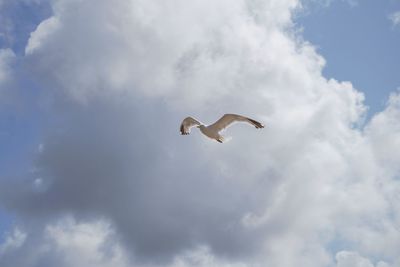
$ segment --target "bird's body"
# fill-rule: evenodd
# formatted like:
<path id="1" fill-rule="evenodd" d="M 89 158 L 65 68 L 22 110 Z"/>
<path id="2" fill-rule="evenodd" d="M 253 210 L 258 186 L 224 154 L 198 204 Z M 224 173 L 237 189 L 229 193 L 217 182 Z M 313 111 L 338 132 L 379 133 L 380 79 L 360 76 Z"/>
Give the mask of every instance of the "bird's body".
<path id="1" fill-rule="evenodd" d="M 224 114 L 218 121 L 211 125 L 207 126 L 203 124 L 197 120 L 191 117 L 188 117 L 183 120 L 181 124 L 180 129 L 182 135 L 189 135 L 191 127 L 195 127 L 199 128 L 202 133 L 208 137 L 222 143 L 224 142 L 224 137 L 220 135 L 220 132 L 228 127 L 232 124 L 236 122 L 246 122 L 254 126 L 258 129 L 259 128 L 264 128 L 264 126 L 259 122 L 249 118 L 240 115 L 234 114 Z"/>
<path id="2" fill-rule="evenodd" d="M 199 128 L 202 133 L 208 137 L 212 139 L 218 140 L 217 141 L 222 143 L 224 138 L 217 132 L 210 128 L 204 125 L 200 125 Z"/>

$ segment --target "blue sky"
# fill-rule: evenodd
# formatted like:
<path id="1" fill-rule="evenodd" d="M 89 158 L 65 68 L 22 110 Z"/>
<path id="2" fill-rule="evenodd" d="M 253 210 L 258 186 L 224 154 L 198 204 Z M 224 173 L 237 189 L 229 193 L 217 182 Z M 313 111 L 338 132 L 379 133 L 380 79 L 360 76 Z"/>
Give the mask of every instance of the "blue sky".
<path id="1" fill-rule="evenodd" d="M 27 41 L 31 32 L 34 31 L 38 24 L 44 19 L 51 15 L 51 10 L 46 1 L 4 1 L 2 8 L 2 15 L 3 15 L 1 28 L 2 34 L 0 40 L 0 46 L 3 48 L 11 48 L 16 54 L 23 55 Z"/>
<path id="2" fill-rule="evenodd" d="M 18 58 L 23 56 L 25 48 L 31 32 L 35 29 L 40 22 L 51 15 L 50 7 L 46 2 L 14 1 L 4 1 L 1 7 L 0 32 L 0 49 L 10 49 L 17 55 L 17 59 L 14 64 L 16 71 L 20 72 L 20 77 L 26 77 L 18 81 L 17 92 L 12 93 L 11 96 L 6 97 L 12 100 L 10 104 L 0 107 L 0 145 L 1 149 L 0 156 L 0 160 L 1 178 L 7 177 L 24 176 L 30 169 L 32 165 L 32 157 L 37 149 L 42 115 L 38 113 L 37 89 L 24 71 L 23 63 Z M 0 209 L 0 239 L 4 237 L 4 232 L 8 230 L 12 225 L 12 218 L 4 211 Z M 13 99 L 17 94 L 19 99 Z"/>
<path id="3" fill-rule="evenodd" d="M 45 238 L 35 235 L 19 253 L 32 252 L 35 242 L 44 243 L 49 239 L 48 227 L 73 235 L 87 224 L 104 235 L 105 243 L 113 232 L 107 228 L 110 221 L 117 236 L 124 236 L 121 246 L 129 249 L 139 247 L 138 262 L 152 256 L 161 261 L 190 249 L 193 242 L 204 242 L 216 257 L 235 261 L 237 254 L 252 258 L 252 248 L 243 248 L 237 241 L 246 238 L 260 248 L 262 243 L 261 235 L 273 236 L 268 227 L 278 232 L 299 212 L 324 219 L 315 223 L 319 245 L 330 253 L 338 267 L 350 267 L 352 261 L 360 262 L 360 266 L 393 267 L 382 261 L 399 264 L 400 258 L 390 251 L 386 254 L 351 235 L 349 229 L 369 233 L 370 223 L 381 221 L 390 226 L 397 206 L 379 193 L 396 194 L 399 172 L 397 163 L 398 128 L 389 123 L 396 123 L 396 98 L 392 98 L 392 106 L 386 109 L 389 95 L 400 88 L 400 25 L 394 25 L 388 16 L 400 10 L 400 0 L 322 1 L 307 0 L 302 11 L 294 14 L 293 20 L 303 39 L 311 43 L 326 61 L 322 76 L 340 83 L 313 82 L 325 88 L 311 92 L 307 86 L 314 74 L 307 66 L 318 66 L 311 54 L 294 55 L 294 51 L 286 51 L 292 41 L 288 36 L 276 36 L 277 44 L 253 29 L 254 25 L 241 24 L 248 32 L 225 33 L 215 39 L 203 33 L 202 29 L 212 28 L 217 32 L 225 27 L 223 16 L 199 2 L 196 8 L 178 1 L 183 7 L 159 13 L 156 5 L 137 4 L 142 7 L 131 18 L 117 15 L 124 11 L 125 0 L 116 1 L 115 7 L 105 0 L 92 7 L 84 1 L 9 1 L 0 1 L 0 49 L 10 49 L 16 54 L 11 65 L 13 81 L 5 85 L 4 101 L 0 101 L 0 185 L 15 186 L 1 190 L 6 196 L 0 199 L 0 266 L 2 262 L 2 243 L 15 226 L 25 226 L 28 236 L 42 226 Z M 181 136 L 157 134 L 189 112 L 209 117 L 224 108 L 254 114 L 266 121 L 266 134 L 271 144 L 256 136 L 250 137 L 263 142 L 257 150 L 239 138 L 248 132 L 236 132 L 240 136 L 227 144 L 227 150 L 217 150 L 207 143 L 199 143 L 193 134 L 182 143 Z M 368 131 L 343 128 L 341 123 L 355 122 L 360 115 L 357 95 L 342 81 L 348 81 L 366 96 Z M 267 33 L 273 26 L 278 33 L 287 22 L 283 14 L 296 0 L 269 5 L 277 10 L 263 21 Z M 238 83 L 270 89 L 259 96 L 266 104 L 247 98 L 249 94 L 230 85 L 237 69 L 246 69 Z M 147 233 L 147 224 L 160 228 L 160 236 L 178 237 L 171 247 L 163 248 L 163 240 L 141 237 L 130 224 Z M 37 25 L 52 15 L 51 5 L 56 5 L 61 27 L 55 35 L 46 26 L 37 31 Z M 234 53 L 255 43 L 278 57 L 265 54 L 267 61 L 251 61 L 251 52 Z M 287 231 L 301 231 L 288 241 L 293 261 L 304 259 L 297 255 L 296 239 L 308 234 L 305 225 L 297 225 Z M 264 223 L 268 216 L 275 216 L 259 234 L 235 228 L 238 224 L 235 216 L 242 218 L 240 222 L 256 228 Z M 179 64 L 183 66 L 175 85 L 165 89 L 162 84 L 170 82 L 166 69 L 173 68 Z M 232 24 L 242 20 L 241 13 L 232 7 L 220 10 Z M 341 197 L 340 209 L 328 201 L 320 187 Z M 260 215 L 265 208 L 254 203 L 262 201 L 285 210 L 285 214 L 271 208 L 265 217 Z M 25 56 L 25 47 L 35 30 L 38 46 Z M 346 220 L 333 226 L 324 224 L 342 211 Z M 151 208 L 157 212 L 137 221 L 135 214 Z M 264 176 L 279 177 L 266 182 L 268 189 L 260 189 L 257 183 Z M 105 223 L 90 225 L 93 214 L 110 219 Z M 226 223 L 234 230 L 228 238 L 215 229 L 222 229 Z M 271 263 L 291 264 L 271 251 Z M 126 166 L 109 158 L 109 153 L 119 159 L 129 158 L 133 163 Z M 325 253 L 317 249 L 315 267 L 326 259 Z M 37 197 L 34 186 L 42 186 L 42 179 L 49 179 L 46 189 L 40 188 L 41 197 Z M 181 180 L 183 170 L 200 172 L 187 178 L 189 182 Z M 131 120 L 146 126 L 145 130 L 127 127 Z M 148 242 L 160 240 L 159 251 L 149 249 Z M 314 94 L 327 101 L 308 102 L 307 95 Z M 315 195 L 328 203 L 326 209 L 310 197 Z M 330 169 L 331 176 L 320 182 L 322 170 Z M 170 214 L 163 214 L 169 209 L 183 219 L 177 223 Z M 310 204 L 311 208 L 305 207 L 293 208 L 300 200 Z M 306 246 L 302 251 L 315 250 L 313 238 Z M 216 99 L 225 101 L 222 95 L 231 101 L 217 108 Z M 154 120 L 149 126 L 139 114 L 145 114 Z M 59 213 L 76 216 L 76 221 L 59 217 Z M 204 212 L 216 219 L 206 220 L 196 212 Z M 1 207 L 3 200 L 15 210 L 7 211 Z M 16 252 L 4 261 L 12 266 L 15 258 Z M 286 62 L 304 65 L 299 72 Z M 307 177 L 312 177 L 300 184 L 293 177 Z M 242 177 L 250 178 L 251 182 L 231 182 Z M 297 91 L 290 91 L 297 82 L 304 87 Z M 163 215 L 172 226 L 154 223 L 163 220 Z M 392 247 L 400 243 L 400 239 L 393 235 Z M 185 31 L 180 18 L 194 31 Z M 295 142 L 299 137 L 304 139 L 305 148 Z M 54 217 L 67 222 L 54 226 Z M 264 8 L 263 1 L 254 1 L 256 7 Z M 142 16 L 142 11 L 155 12 L 152 16 Z M 251 40 L 243 45 L 237 36 Z M 133 30 L 120 22 L 131 21 Z M 394 187 L 380 186 L 382 179 Z M 298 94 L 299 102 L 286 96 Z M 54 262 L 51 256 L 42 261 L 50 264 Z M 148 162 L 154 160 L 154 168 L 147 169 Z M 161 195 L 161 205 L 152 195 Z M 193 165 L 188 154 L 200 163 Z M 153 189 L 153 184 L 161 184 L 162 189 Z M 275 79 L 280 75 L 288 75 L 288 79 Z M 366 147 L 351 146 L 360 143 L 367 143 Z M 231 201 L 238 204 L 232 213 Z M 299 134 L 292 140 L 288 132 Z M 257 153 L 264 153 L 265 157 L 260 161 Z M 369 207 L 360 207 L 353 203 L 363 203 Z M 203 21 L 204 13 L 212 19 Z M 304 154 L 305 158 L 300 160 L 295 156 Z M 183 166 L 181 171 L 170 166 Z M 224 47 L 231 42 L 234 49 Z M 29 220 L 36 224 L 29 229 Z M 308 158 L 316 154 L 311 164 Z M 330 231 L 340 233 L 335 238 Z M 366 139 L 357 143 L 359 136 Z M 260 66 L 268 75 L 258 70 Z M 172 201 L 167 197 L 173 192 Z M 28 187 L 14 188 L 23 184 Z M 387 177 L 378 177 L 383 172 Z M 133 182 L 125 177 L 134 177 Z M 277 251 L 286 245 L 280 244 Z M 369 261 L 372 265 L 361 265 Z"/>
<path id="4" fill-rule="evenodd" d="M 351 81 L 356 88 L 365 94 L 365 103 L 370 107 L 369 116 L 383 109 L 390 93 L 400 86 L 400 77 L 399 73 L 400 65 L 400 27 L 393 26 L 388 16 L 400 9 L 400 1 L 385 0 L 381 1 L 369 0 L 363 0 L 354 5 L 344 1 L 333 1 L 328 7 L 315 5 L 311 5 L 308 13 L 299 16 L 298 22 L 304 29 L 304 38 L 317 46 L 321 55 L 326 59 L 327 63 L 323 73 L 325 77 L 346 81 Z"/>

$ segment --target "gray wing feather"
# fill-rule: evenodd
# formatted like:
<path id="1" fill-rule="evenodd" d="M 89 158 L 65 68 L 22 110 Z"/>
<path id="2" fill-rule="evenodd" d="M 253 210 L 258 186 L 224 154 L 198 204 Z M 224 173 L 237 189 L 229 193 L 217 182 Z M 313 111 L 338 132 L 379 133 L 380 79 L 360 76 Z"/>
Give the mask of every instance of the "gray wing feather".
<path id="1" fill-rule="evenodd" d="M 201 125 L 201 123 L 195 119 L 191 117 L 186 117 L 182 122 L 180 127 L 180 131 L 182 135 L 188 135 L 190 133 L 190 129 L 195 126 Z"/>
<path id="2" fill-rule="evenodd" d="M 217 121 L 213 124 L 209 126 L 208 127 L 218 132 L 225 129 L 235 122 L 245 122 L 249 123 L 257 128 L 264 128 L 264 125 L 257 121 L 240 115 L 234 114 L 225 114 Z"/>

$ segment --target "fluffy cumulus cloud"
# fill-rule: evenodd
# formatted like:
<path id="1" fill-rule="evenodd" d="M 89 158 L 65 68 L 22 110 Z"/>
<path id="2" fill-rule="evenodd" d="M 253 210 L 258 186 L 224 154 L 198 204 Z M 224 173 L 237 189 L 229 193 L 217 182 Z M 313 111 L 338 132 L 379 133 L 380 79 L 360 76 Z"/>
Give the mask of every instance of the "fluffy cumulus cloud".
<path id="1" fill-rule="evenodd" d="M 324 78 L 321 73 L 325 63 L 312 46 L 296 34 L 290 16 L 302 6 L 297 0 L 219 0 L 215 1 L 97 0 L 59 0 L 51 2 L 53 13 L 32 32 L 22 60 L 46 99 L 44 111 L 49 117 L 43 131 L 42 144 L 33 161 L 34 167 L 28 177 L 3 180 L 0 189 L 0 203 L 16 216 L 17 227 L 1 246 L 0 266 L 44 266 L 304 266 L 371 267 L 395 266 L 399 263 L 400 231 L 399 171 L 400 161 L 400 96 L 396 92 L 392 95 L 386 108 L 363 127 L 364 112 L 363 97 L 350 83 Z M 242 113 L 264 122 L 267 127 L 261 131 L 235 125 L 229 132 L 235 138 L 224 145 L 205 139 L 195 131 L 189 136 L 178 136 L 179 121 L 190 114 L 208 123 L 226 112 Z"/>

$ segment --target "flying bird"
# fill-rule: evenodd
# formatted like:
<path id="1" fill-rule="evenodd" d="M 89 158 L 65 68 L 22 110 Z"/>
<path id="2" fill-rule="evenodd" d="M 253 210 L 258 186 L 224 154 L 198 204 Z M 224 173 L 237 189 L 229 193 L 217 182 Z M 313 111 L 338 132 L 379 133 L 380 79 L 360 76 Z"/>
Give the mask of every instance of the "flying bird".
<path id="1" fill-rule="evenodd" d="M 234 123 L 239 122 L 246 122 L 254 126 L 258 129 L 260 128 L 264 128 L 264 125 L 257 121 L 240 115 L 234 114 L 224 114 L 219 120 L 212 124 L 207 126 L 203 124 L 197 120 L 191 117 L 186 117 L 182 122 L 180 127 L 180 131 L 182 135 L 189 135 L 191 128 L 195 127 L 199 128 L 202 133 L 208 137 L 222 143 L 225 141 L 224 137 L 220 135 L 221 130 L 222 131 Z"/>

